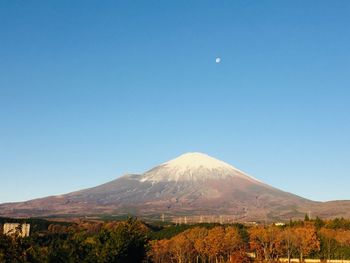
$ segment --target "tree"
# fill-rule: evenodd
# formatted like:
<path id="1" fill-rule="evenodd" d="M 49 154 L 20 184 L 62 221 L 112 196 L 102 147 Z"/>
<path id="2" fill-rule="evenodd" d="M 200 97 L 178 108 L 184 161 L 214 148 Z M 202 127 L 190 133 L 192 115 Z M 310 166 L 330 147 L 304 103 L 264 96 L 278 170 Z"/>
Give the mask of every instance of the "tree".
<path id="1" fill-rule="evenodd" d="M 12 258 L 17 254 L 16 251 L 13 240 L 12 238 L 6 235 L 4 235 L 0 234 L 0 262 L 4 262 L 5 263 L 10 262 L 11 258 Z"/>
<path id="2" fill-rule="evenodd" d="M 293 252 L 295 247 L 294 248 L 295 240 L 295 236 L 294 229 L 290 227 L 287 227 L 280 233 L 278 237 L 279 241 L 279 250 L 280 254 L 287 255 L 288 261 L 290 263 L 291 261 L 291 256 Z"/>
<path id="3" fill-rule="evenodd" d="M 195 249 L 193 243 L 188 239 L 184 233 L 181 233 L 171 239 L 170 252 L 176 259 L 178 263 L 183 263 L 190 260 L 193 256 Z"/>
<path id="4" fill-rule="evenodd" d="M 332 229 L 323 228 L 319 231 L 320 237 L 322 242 L 321 242 L 323 249 L 327 252 L 326 257 L 329 261 L 330 260 L 334 251 L 337 247 L 337 240 L 336 242 L 337 231 Z"/>
<path id="5" fill-rule="evenodd" d="M 203 241 L 208 234 L 208 230 L 205 228 L 200 227 L 196 227 L 185 231 L 184 233 L 188 239 L 193 244 L 194 250 L 193 256 L 196 262 L 200 262 L 199 261 L 200 258 L 203 263 L 206 259 L 205 246 Z"/>
<path id="6" fill-rule="evenodd" d="M 202 262 L 206 262 L 209 252 L 207 251 L 206 238 L 208 234 L 208 230 L 204 228 L 199 228 L 201 229 L 196 231 L 198 231 L 196 235 L 197 235 L 197 238 L 195 238 L 194 245 L 195 248 L 198 255 Z M 196 261 L 197 263 L 198 261 L 198 257 Z"/>
<path id="7" fill-rule="evenodd" d="M 96 253 L 98 256 L 98 262 L 104 263 L 107 262 L 117 262 L 115 263 L 124 262 L 141 262 L 146 256 L 147 249 L 146 246 L 147 240 L 145 230 L 142 224 L 136 219 L 131 218 L 124 222 L 120 223 L 115 226 L 113 230 L 102 229 L 99 233 L 97 237 L 97 241 L 98 245 Z"/>
<path id="8" fill-rule="evenodd" d="M 316 230 L 314 226 L 312 225 L 307 225 L 303 227 L 298 227 L 294 229 L 295 238 L 294 243 L 295 246 L 299 254 L 300 260 L 301 261 L 303 261 L 304 257 L 305 256 L 309 255 L 312 251 L 318 251 L 320 248 L 320 242 L 317 236 Z"/>
<path id="9" fill-rule="evenodd" d="M 230 263 L 233 259 L 233 256 L 236 252 L 236 257 L 238 251 L 243 248 L 244 244 L 243 240 L 238 229 L 234 227 L 226 227 L 225 230 L 225 235 L 223 241 L 222 239 L 224 253 L 226 256 L 230 261 Z"/>
<path id="10" fill-rule="evenodd" d="M 320 230 L 325 224 L 325 222 L 317 216 L 315 220 L 315 223 L 314 224 L 317 230 Z"/>
<path id="11" fill-rule="evenodd" d="M 271 262 L 278 258 L 279 242 L 278 236 L 281 231 L 281 229 L 275 226 L 258 226 L 250 229 L 250 245 L 251 249 L 255 251 L 258 259 L 262 259 L 262 258 L 266 261 Z"/>
<path id="12" fill-rule="evenodd" d="M 172 260 L 170 252 L 170 241 L 166 239 L 164 239 L 162 240 L 157 241 L 159 240 L 152 241 L 150 242 L 151 248 L 148 255 L 152 260 L 152 262 L 156 263 L 171 262 Z"/>
<path id="13" fill-rule="evenodd" d="M 335 238 L 339 245 L 340 245 L 340 250 L 338 247 L 338 251 L 340 252 L 338 256 L 341 258 L 343 258 L 347 253 L 347 258 L 350 258 L 350 230 L 337 230 Z"/>
<path id="14" fill-rule="evenodd" d="M 223 227 L 219 226 L 220 227 L 215 227 L 209 230 L 207 235 L 204 240 L 205 245 L 206 249 L 206 253 L 209 259 L 210 260 L 214 258 L 216 263 L 222 260 L 224 256 L 224 245 L 223 241 L 225 237 L 225 231 Z"/>

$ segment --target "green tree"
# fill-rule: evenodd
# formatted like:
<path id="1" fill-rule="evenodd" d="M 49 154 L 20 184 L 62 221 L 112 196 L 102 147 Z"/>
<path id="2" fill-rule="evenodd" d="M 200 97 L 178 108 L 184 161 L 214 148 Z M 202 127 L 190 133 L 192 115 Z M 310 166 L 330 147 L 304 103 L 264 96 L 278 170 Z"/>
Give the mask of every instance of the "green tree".
<path id="1" fill-rule="evenodd" d="M 310 218 L 308 214 L 305 214 L 304 221 L 310 221 Z"/>
<path id="2" fill-rule="evenodd" d="M 317 216 L 315 220 L 315 226 L 317 230 L 320 230 L 325 224 L 325 222 Z"/>
<path id="3" fill-rule="evenodd" d="M 147 240 L 145 231 L 139 221 L 133 218 L 131 218 L 126 221 L 119 224 L 113 229 L 111 230 L 104 229 L 100 231 L 97 237 L 97 246 L 95 250 L 98 257 L 97 262 L 103 263 L 112 262 L 118 263 L 129 262 L 140 262 L 146 257 L 147 247 Z"/>

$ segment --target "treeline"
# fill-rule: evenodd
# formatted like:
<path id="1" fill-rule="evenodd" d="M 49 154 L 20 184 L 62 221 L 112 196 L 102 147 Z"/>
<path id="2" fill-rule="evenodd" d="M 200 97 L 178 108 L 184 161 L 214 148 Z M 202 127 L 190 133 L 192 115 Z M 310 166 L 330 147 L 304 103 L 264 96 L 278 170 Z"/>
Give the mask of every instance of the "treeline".
<path id="1" fill-rule="evenodd" d="M 148 245 L 147 232 L 148 231 L 140 221 L 132 218 L 123 222 L 99 223 L 87 223 L 75 224 L 68 226 L 57 224 L 49 225 L 47 233 L 37 233 L 26 238 L 21 238 L 15 235 L 12 236 L 0 235 L 0 263 L 20 263 L 24 262 L 37 263 L 47 262 L 51 263 L 68 263 L 72 262 L 101 263 L 114 262 L 118 263 L 133 262 L 141 262 L 145 259 Z"/>
<path id="2" fill-rule="evenodd" d="M 157 263 L 168 262 L 241 262 L 249 262 L 250 260 L 246 252 L 249 250 L 248 244 L 244 230 L 234 226 L 216 226 L 213 228 L 209 229 L 202 227 L 196 227 L 185 231 L 175 236 L 170 239 L 166 239 L 151 241 L 151 248 L 149 252 L 149 255 L 153 262 Z"/>
<path id="3" fill-rule="evenodd" d="M 116 262 L 146 262 L 193 263 L 262 262 L 276 262 L 281 258 L 299 258 L 302 262 L 303 258 L 332 259 L 350 259 L 350 221 L 345 219 L 337 219 L 325 221 L 318 218 L 311 220 L 307 217 L 302 221 L 291 221 L 284 226 L 266 225 L 247 226 L 240 224 L 221 225 L 217 224 L 180 225 L 168 224 L 146 224 L 134 218 L 130 218 L 126 221 L 94 222 L 81 221 L 73 223 L 53 223 L 41 221 L 41 228 L 47 227 L 42 231 L 37 231 L 25 238 L 20 238 L 19 235 L 7 236 L 0 233 L 0 262 L 8 263 L 27 262 L 56 262 L 95 262 L 99 263 Z"/>
<path id="4" fill-rule="evenodd" d="M 259 262 L 276 262 L 281 258 L 299 258 L 301 263 L 306 257 L 320 259 L 350 259 L 350 228 L 349 220 L 339 219 L 324 221 L 318 218 L 315 220 L 310 220 L 307 216 L 304 221 L 291 221 L 289 224 L 281 226 L 269 225 L 260 225 L 248 227 L 238 228 L 238 225 L 234 226 L 216 226 L 210 229 L 202 227 L 196 227 L 185 231 L 169 239 L 151 241 L 151 249 L 149 254 L 154 262 L 202 262 L 200 263 L 210 262 L 220 263 L 227 262 L 248 262 L 253 260 Z"/>

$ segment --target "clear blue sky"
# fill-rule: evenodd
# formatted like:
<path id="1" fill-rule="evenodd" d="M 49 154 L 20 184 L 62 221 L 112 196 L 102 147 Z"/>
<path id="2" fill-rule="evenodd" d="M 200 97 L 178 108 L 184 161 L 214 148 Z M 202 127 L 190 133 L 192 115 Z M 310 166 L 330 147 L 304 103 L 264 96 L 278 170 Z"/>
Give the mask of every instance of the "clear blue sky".
<path id="1" fill-rule="evenodd" d="M 56 194 L 60 194 L 110 181 L 128 172 L 141 172 L 188 151 L 200 151 L 223 160 L 276 187 L 316 200 L 350 199 L 350 1 L 252 1 L 248 0 L 236 1 L 179 0 L 145 1 L 47 1 L 3 0 L 0 4 L 0 202 L 16 201 Z M 222 57 L 222 63 L 215 64 L 216 55 Z"/>

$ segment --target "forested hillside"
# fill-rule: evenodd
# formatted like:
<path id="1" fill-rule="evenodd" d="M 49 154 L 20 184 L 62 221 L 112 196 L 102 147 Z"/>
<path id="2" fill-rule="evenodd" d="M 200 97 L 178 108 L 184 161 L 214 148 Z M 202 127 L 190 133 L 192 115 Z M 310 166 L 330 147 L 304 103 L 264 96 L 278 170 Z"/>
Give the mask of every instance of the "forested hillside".
<path id="1" fill-rule="evenodd" d="M 41 225 L 28 238 L 21 238 L 17 235 L 7 236 L 0 233 L 0 262 L 10 263 L 15 262 L 98 262 L 102 263 L 113 262 L 171 262 L 186 263 L 193 262 L 197 263 L 212 262 L 218 263 L 235 262 L 276 262 L 281 258 L 298 258 L 302 260 L 306 258 L 325 259 L 350 259 L 350 221 L 345 219 L 337 219 L 325 221 L 318 218 L 311 220 L 307 217 L 302 221 L 291 221 L 287 224 L 281 226 L 271 225 L 258 225 L 228 224 L 224 225 L 218 224 L 177 225 L 170 223 L 145 223 L 134 218 L 123 221 L 85 221 L 81 220 L 76 222 L 51 222 L 44 220 L 23 220 L 23 221 Z"/>

